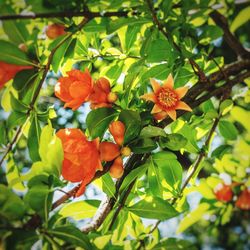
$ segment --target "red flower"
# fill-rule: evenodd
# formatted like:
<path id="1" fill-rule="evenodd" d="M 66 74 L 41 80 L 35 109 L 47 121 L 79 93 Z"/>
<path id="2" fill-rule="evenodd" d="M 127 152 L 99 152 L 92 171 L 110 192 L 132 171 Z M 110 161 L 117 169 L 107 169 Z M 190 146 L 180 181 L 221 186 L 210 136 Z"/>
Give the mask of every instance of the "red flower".
<path id="1" fill-rule="evenodd" d="M 1 62 L 0 60 L 0 90 L 4 85 L 4 84 L 8 82 L 10 79 L 14 78 L 15 75 L 20 71 L 26 69 L 30 69 L 34 67 L 32 66 L 23 66 L 19 65 L 11 64 L 5 62 Z"/>
<path id="2" fill-rule="evenodd" d="M 250 210 L 250 189 L 249 191 L 246 187 L 246 189 L 242 191 L 237 200 L 235 204 L 237 207 L 243 210 Z"/>
<path id="3" fill-rule="evenodd" d="M 89 98 L 89 100 L 91 103 L 91 108 L 94 109 L 104 107 L 111 107 L 113 102 L 114 102 L 117 100 L 117 96 L 115 93 L 111 92 L 111 89 L 109 81 L 105 78 L 101 77 L 102 78 L 98 79 L 94 85 L 93 90 Z"/>
<path id="4" fill-rule="evenodd" d="M 151 112 L 156 120 L 164 120 L 168 115 L 171 119 L 176 120 L 176 110 L 181 110 L 192 111 L 192 109 L 185 103 L 179 100 L 184 97 L 189 88 L 185 87 L 181 87 L 176 89 L 173 88 L 174 84 L 173 79 L 171 74 L 170 74 L 162 86 L 156 81 L 153 79 L 151 79 L 151 84 L 154 92 L 145 94 L 144 95 L 140 97 L 146 100 L 154 102 L 155 104 Z"/>
<path id="5" fill-rule="evenodd" d="M 66 34 L 64 25 L 58 24 L 50 24 L 52 25 L 48 25 L 46 29 L 46 34 L 48 38 L 53 39 L 54 39 L 62 35 Z"/>
<path id="6" fill-rule="evenodd" d="M 57 136 L 61 139 L 64 153 L 64 157 L 62 169 L 62 175 L 64 179 L 73 182 L 81 182 L 81 186 L 76 195 L 76 196 L 80 196 L 84 191 L 86 186 L 93 178 L 97 169 L 103 170 L 99 156 L 98 147 L 98 141 L 88 141 L 87 138 L 81 130 L 77 129 L 62 129 L 57 132 Z"/>
<path id="7" fill-rule="evenodd" d="M 225 202 L 228 202 L 232 200 L 233 196 L 233 194 L 231 186 L 220 183 L 221 184 L 218 184 L 214 190 L 215 195 L 217 200 Z"/>
<path id="8" fill-rule="evenodd" d="M 55 86 L 55 95 L 61 100 L 65 103 L 64 108 L 69 107 L 73 109 L 71 110 L 75 110 L 77 109 L 85 102 L 86 102 L 88 98 L 92 91 L 93 85 L 93 81 L 87 68 L 84 73 L 83 71 L 77 70 L 72 70 L 68 72 L 67 71 L 68 77 L 63 77 L 59 78 L 58 82 Z"/>

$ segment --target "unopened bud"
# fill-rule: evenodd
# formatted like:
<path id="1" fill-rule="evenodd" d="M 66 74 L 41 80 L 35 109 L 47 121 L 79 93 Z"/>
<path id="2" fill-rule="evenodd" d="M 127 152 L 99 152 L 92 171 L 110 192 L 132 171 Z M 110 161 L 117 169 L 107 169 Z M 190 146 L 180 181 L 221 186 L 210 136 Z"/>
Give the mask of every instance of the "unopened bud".
<path id="1" fill-rule="evenodd" d="M 112 92 L 110 92 L 107 97 L 108 102 L 110 103 L 114 103 L 118 98 L 116 93 Z"/>
<path id="2" fill-rule="evenodd" d="M 121 150 L 122 157 L 123 156 L 129 156 L 131 153 L 131 149 L 130 148 L 126 146 L 127 147 L 123 147 Z"/>

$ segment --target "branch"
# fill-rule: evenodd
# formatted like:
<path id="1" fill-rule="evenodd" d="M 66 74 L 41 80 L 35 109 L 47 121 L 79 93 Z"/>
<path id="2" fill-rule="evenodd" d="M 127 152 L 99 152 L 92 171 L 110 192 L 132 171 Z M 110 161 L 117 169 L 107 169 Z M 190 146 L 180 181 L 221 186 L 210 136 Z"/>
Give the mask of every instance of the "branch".
<path id="1" fill-rule="evenodd" d="M 230 30 L 229 27 L 228 23 L 226 18 L 216 10 L 214 10 L 214 11 L 210 13 L 210 16 L 217 25 L 223 29 L 224 33 L 223 38 L 224 36 L 225 41 L 232 50 L 241 58 L 250 58 L 250 52 L 246 50 L 238 40 L 233 34 Z"/>
<path id="2" fill-rule="evenodd" d="M 0 15 L 0 20 L 27 19 L 49 18 L 61 18 L 84 17 L 87 19 L 92 19 L 98 17 L 127 17 L 129 13 L 133 15 L 134 15 L 139 12 L 135 11 L 130 11 L 132 12 L 127 11 L 107 12 L 101 12 L 79 11 L 74 11 L 72 12 L 66 11 L 64 12 L 60 12 L 40 13 L 21 14 L 17 14 L 1 16 Z"/>

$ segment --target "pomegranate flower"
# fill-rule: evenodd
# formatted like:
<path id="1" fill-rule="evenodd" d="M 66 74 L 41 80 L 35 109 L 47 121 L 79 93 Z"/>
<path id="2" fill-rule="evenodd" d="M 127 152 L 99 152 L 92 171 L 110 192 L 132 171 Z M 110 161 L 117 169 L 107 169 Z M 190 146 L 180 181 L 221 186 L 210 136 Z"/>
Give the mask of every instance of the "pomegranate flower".
<path id="1" fill-rule="evenodd" d="M 247 188 L 243 190 L 239 196 L 235 204 L 237 207 L 243 210 L 250 210 L 250 190 L 248 190 Z"/>
<path id="2" fill-rule="evenodd" d="M 233 196 L 232 187 L 230 185 L 226 185 L 224 184 L 220 183 L 215 187 L 214 192 L 217 200 L 224 202 L 228 202 L 232 200 Z"/>
<path id="3" fill-rule="evenodd" d="M 64 179 L 73 182 L 81 182 L 80 188 L 76 194 L 76 196 L 80 196 L 85 190 L 85 187 L 93 178 L 97 169 L 103 170 L 99 156 L 98 145 L 98 141 L 88 141 L 86 136 L 81 130 L 77 129 L 62 129 L 57 132 L 57 136 L 61 139 L 64 153 L 64 157 L 62 169 L 62 175 Z"/>
<path id="4" fill-rule="evenodd" d="M 87 68 L 84 72 L 75 69 L 68 72 L 67 73 L 68 76 L 59 78 L 58 82 L 55 86 L 55 95 L 61 100 L 65 103 L 64 108 L 69 107 L 73 109 L 71 110 L 75 110 L 79 108 L 82 104 L 88 100 L 88 98 L 92 91 L 93 85 L 93 81 Z"/>
<path id="5" fill-rule="evenodd" d="M 155 104 L 151 112 L 156 120 L 162 120 L 169 116 L 172 120 L 176 120 L 176 110 L 181 110 L 192 111 L 192 110 L 187 104 L 182 101 L 179 100 L 184 97 L 188 90 L 188 88 L 186 87 L 182 87 L 175 89 L 173 88 L 174 84 L 173 78 L 171 74 L 170 74 L 164 82 L 162 86 L 155 80 L 153 79 L 150 80 L 154 92 L 152 93 L 148 93 L 141 96 L 141 98 L 142 98 L 148 101 L 154 102 Z"/>
<path id="6" fill-rule="evenodd" d="M 110 83 L 106 78 L 102 77 L 96 81 L 93 87 L 93 91 L 90 96 L 89 99 L 89 100 L 91 103 L 91 108 L 94 109 L 104 107 L 111 107 L 113 102 L 115 102 L 117 99 L 117 95 L 111 91 Z"/>

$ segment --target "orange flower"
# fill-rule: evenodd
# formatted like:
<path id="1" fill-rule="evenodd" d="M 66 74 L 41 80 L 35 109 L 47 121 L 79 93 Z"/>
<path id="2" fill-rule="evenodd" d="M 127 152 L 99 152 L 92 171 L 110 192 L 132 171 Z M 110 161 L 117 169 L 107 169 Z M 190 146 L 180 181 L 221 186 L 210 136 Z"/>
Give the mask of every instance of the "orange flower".
<path id="1" fill-rule="evenodd" d="M 220 183 L 220 184 L 217 185 L 214 191 L 215 195 L 217 200 L 225 202 L 229 202 L 233 198 L 233 194 L 231 186 Z"/>
<path id="2" fill-rule="evenodd" d="M 235 204 L 237 207 L 243 210 L 250 210 L 250 189 L 249 191 L 246 187 L 246 189 L 242 191 L 237 200 Z"/>
<path id="3" fill-rule="evenodd" d="M 11 64 L 5 62 L 1 62 L 0 60 L 0 90 L 4 85 L 4 84 L 8 82 L 10 79 L 14 78 L 15 75 L 20 71 L 26 69 L 30 69 L 34 67 L 32 66 L 23 66 L 19 65 Z"/>
<path id="4" fill-rule="evenodd" d="M 48 25 L 45 32 L 46 32 L 47 37 L 51 39 L 54 39 L 62 35 L 66 34 L 64 25 L 58 24 L 50 24 L 52 25 Z"/>
<path id="5" fill-rule="evenodd" d="M 73 109 L 71 110 L 75 110 L 77 109 L 85 102 L 86 102 L 89 96 L 92 91 L 93 85 L 93 81 L 87 68 L 84 72 L 75 69 L 68 72 L 67 71 L 68 77 L 63 77 L 59 78 L 58 82 L 55 86 L 55 95 L 61 100 L 65 103 L 64 108 L 69 107 Z"/>
<path id="6" fill-rule="evenodd" d="M 77 129 L 62 129 L 57 132 L 57 136 L 61 139 L 64 153 L 64 157 L 62 169 L 62 175 L 64 179 L 73 182 L 81 182 L 81 186 L 76 195 L 76 196 L 80 196 L 84 191 L 86 186 L 93 178 L 97 169 L 103 170 L 99 156 L 98 147 L 98 141 L 88 141 L 87 138 L 81 130 Z"/>
<path id="7" fill-rule="evenodd" d="M 89 100 L 91 103 L 91 108 L 94 109 L 104 107 L 111 107 L 113 102 L 117 101 L 117 97 L 115 93 L 111 92 L 111 89 L 109 81 L 105 78 L 101 77 L 102 78 L 98 79 L 94 85 L 93 90 L 89 98 Z"/>
<path id="8" fill-rule="evenodd" d="M 156 80 L 152 79 L 150 80 L 154 92 L 145 94 L 144 95 L 140 97 L 146 100 L 154 102 L 155 104 L 151 112 L 154 116 L 156 120 L 164 120 L 168 115 L 171 119 L 176 120 L 176 110 L 181 110 L 192 111 L 192 109 L 185 103 L 179 100 L 184 97 L 188 90 L 188 88 L 186 87 L 182 87 L 175 89 L 173 88 L 174 84 L 174 82 L 171 73 L 164 82 L 165 83 L 161 86 Z"/>

